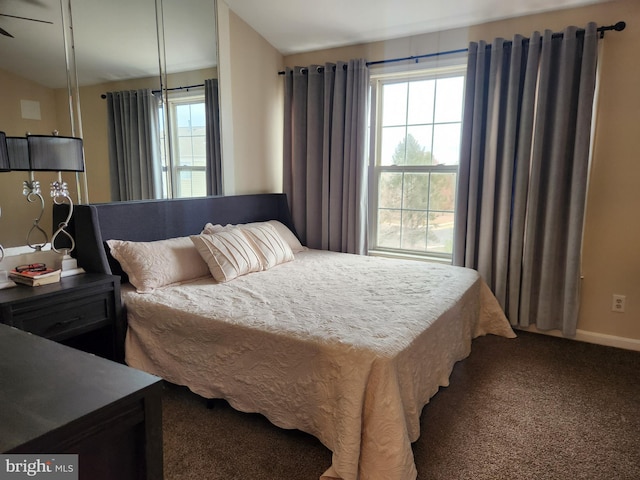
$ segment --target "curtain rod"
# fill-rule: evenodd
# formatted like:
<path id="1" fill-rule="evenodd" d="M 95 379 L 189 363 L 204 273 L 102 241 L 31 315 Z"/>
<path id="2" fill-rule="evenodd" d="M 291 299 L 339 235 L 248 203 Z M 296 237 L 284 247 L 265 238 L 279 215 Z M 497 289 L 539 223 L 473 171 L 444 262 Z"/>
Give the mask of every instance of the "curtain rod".
<path id="1" fill-rule="evenodd" d="M 367 67 L 373 65 L 374 65 L 412 60 L 418 60 L 424 58 L 453 54 L 465 52 L 469 50 L 467 48 L 461 49 L 433 53 L 414 56 L 381 60 L 369 62 L 365 63 Z"/>
<path id="2" fill-rule="evenodd" d="M 381 60 L 369 62 L 365 63 L 367 67 L 374 65 L 397 62 L 413 60 L 418 61 L 419 59 L 444 55 L 467 52 L 467 48 L 463 49 L 460 49 L 413 56 Z M 626 28 L 626 24 L 623 20 L 613 25 L 598 27 L 597 30 L 600 34 L 600 38 L 604 37 L 604 33 L 607 31 L 621 31 Z M 564 34 L 560 32 L 552 35 L 553 39 L 560 37 Z M 278 75 L 284 75 L 286 71 L 279 71 Z M 584 30 L 579 30 L 577 34 L 584 34 Z M 490 45 L 486 46 L 490 48 Z"/>
<path id="3" fill-rule="evenodd" d="M 182 89 L 187 90 L 193 88 L 198 88 L 206 86 L 203 84 L 194 84 L 196 85 L 184 86 L 169 88 L 163 89 L 167 91 L 184 90 Z M 159 93 L 162 91 L 160 90 L 152 90 L 153 95 L 154 94 Z"/>
<path id="4" fill-rule="evenodd" d="M 186 86 L 175 87 L 164 89 L 168 91 L 181 90 L 187 90 L 193 88 L 205 87 L 204 86 L 204 84 L 198 84 L 194 85 Z M 152 94 L 160 93 L 162 91 L 160 90 L 151 90 Z M 100 94 L 102 99 L 106 99 L 108 95 L 104 94 Z"/>

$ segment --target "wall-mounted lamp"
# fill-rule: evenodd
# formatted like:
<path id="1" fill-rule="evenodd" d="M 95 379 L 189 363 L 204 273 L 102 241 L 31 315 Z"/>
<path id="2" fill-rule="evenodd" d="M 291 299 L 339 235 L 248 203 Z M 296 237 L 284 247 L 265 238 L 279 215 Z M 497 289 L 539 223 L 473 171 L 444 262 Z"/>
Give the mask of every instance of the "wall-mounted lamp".
<path id="1" fill-rule="evenodd" d="M 9 160 L 9 155 L 7 147 L 6 138 L 5 132 L 0 132 L 0 171 L 10 171 Z M 16 285 L 8 279 L 8 273 L 4 270 L 0 269 L 0 289 Z M 5 254 L 3 246 L 0 243 L 0 263 L 4 258 Z M 1 216 L 1 205 L 0 207 L 0 218 Z"/>
<path id="2" fill-rule="evenodd" d="M 62 172 L 84 172 L 84 156 L 82 139 L 74 137 L 66 137 L 55 135 L 28 135 L 27 139 L 29 163 L 31 171 L 58 171 L 58 179 L 51 183 L 50 193 L 55 204 L 60 205 L 65 203 L 69 206 L 67 218 L 58 225 L 51 238 L 51 247 L 55 252 L 64 254 L 62 267 L 63 271 L 77 268 L 71 264 L 75 261 L 68 255 L 75 247 L 75 242 L 72 236 L 66 229 L 73 214 L 73 202 L 69 194 L 68 186 L 62 177 Z M 55 244 L 61 237 L 67 240 L 64 247 Z"/>

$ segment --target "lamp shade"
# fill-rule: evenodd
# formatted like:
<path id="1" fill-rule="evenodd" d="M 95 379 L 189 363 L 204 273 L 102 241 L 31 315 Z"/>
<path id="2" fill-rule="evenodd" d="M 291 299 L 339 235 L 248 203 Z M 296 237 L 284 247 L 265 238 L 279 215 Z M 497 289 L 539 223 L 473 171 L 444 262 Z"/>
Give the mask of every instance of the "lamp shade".
<path id="1" fill-rule="evenodd" d="M 9 171 L 9 156 L 7 147 L 6 138 L 5 132 L 0 132 L 0 171 Z"/>
<path id="2" fill-rule="evenodd" d="M 33 171 L 84 171 L 83 143 L 81 138 L 71 137 L 41 135 L 28 135 L 27 138 L 30 169 Z"/>
<path id="3" fill-rule="evenodd" d="M 28 152 L 27 139 L 24 137 L 7 137 L 6 140 L 9 159 L 9 168 L 13 171 L 30 171 Z"/>

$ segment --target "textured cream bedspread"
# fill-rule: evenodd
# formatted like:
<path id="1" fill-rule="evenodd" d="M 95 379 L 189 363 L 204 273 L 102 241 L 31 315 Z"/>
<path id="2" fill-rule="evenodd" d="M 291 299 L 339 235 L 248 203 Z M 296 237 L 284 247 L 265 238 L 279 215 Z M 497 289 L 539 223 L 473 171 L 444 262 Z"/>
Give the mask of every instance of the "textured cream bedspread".
<path id="1" fill-rule="evenodd" d="M 224 398 L 239 411 L 262 413 L 279 427 L 300 429 L 315 436 L 333 452 L 332 464 L 322 478 L 406 480 L 417 477 L 410 443 L 419 438 L 419 418 L 423 407 L 441 386 L 446 386 L 454 363 L 470 354 L 471 338 L 487 333 L 515 336 L 490 291 L 474 270 L 428 263 L 395 260 L 311 250 L 297 254 L 295 260 L 264 272 L 253 273 L 224 284 L 216 284 L 209 278 L 158 290 L 147 295 L 124 290 L 129 326 L 126 344 L 126 360 L 129 365 L 160 376 L 208 398 Z"/>

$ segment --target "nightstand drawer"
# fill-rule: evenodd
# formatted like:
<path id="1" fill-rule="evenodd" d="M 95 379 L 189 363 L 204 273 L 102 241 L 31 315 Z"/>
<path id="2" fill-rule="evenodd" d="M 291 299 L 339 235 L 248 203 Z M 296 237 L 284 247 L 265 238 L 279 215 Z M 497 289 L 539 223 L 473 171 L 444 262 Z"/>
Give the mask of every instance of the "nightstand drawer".
<path id="1" fill-rule="evenodd" d="M 60 303 L 46 307 L 22 312 L 14 317 L 14 325 L 24 330 L 52 340 L 62 340 L 89 330 L 99 328 L 100 324 L 112 325 L 112 313 L 109 308 L 112 301 L 107 293 L 84 298 L 80 301 L 76 301 L 68 303 Z"/>

